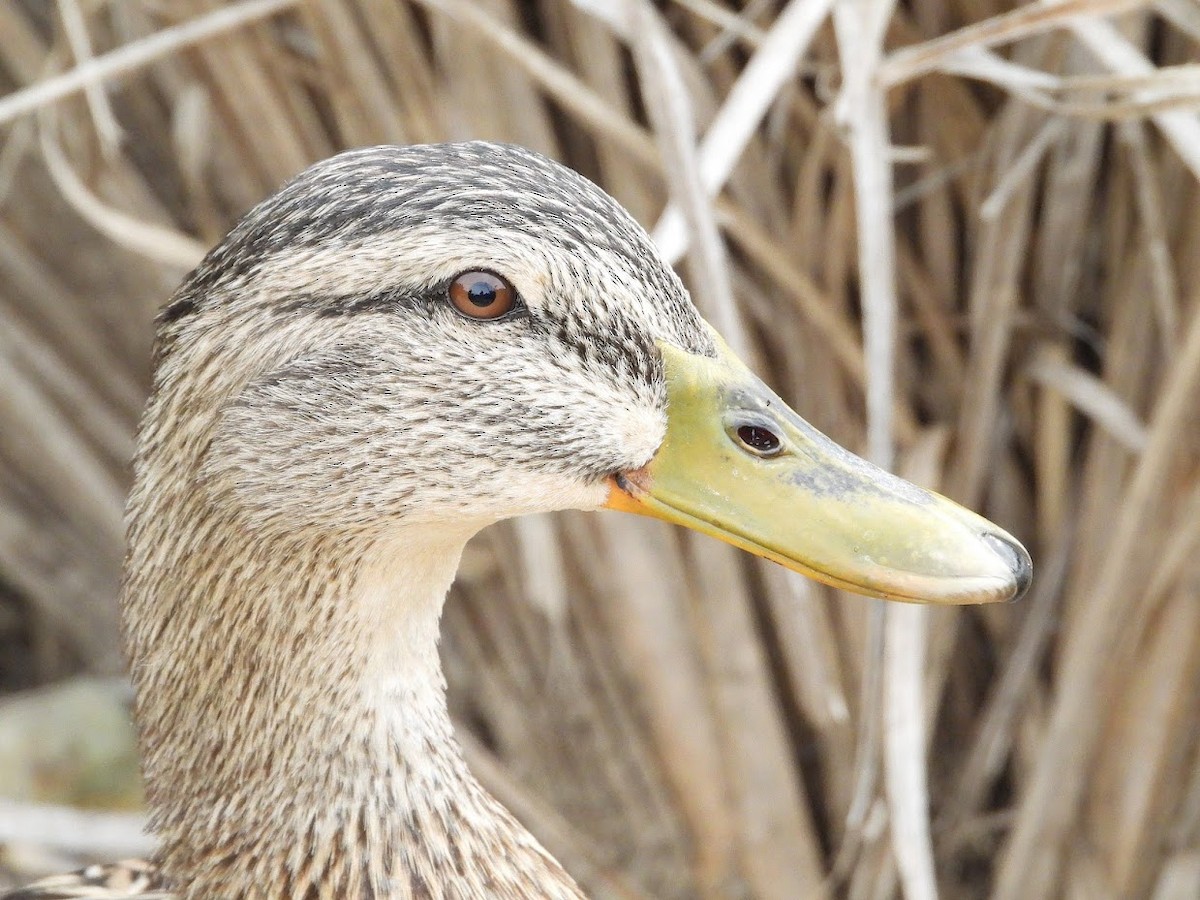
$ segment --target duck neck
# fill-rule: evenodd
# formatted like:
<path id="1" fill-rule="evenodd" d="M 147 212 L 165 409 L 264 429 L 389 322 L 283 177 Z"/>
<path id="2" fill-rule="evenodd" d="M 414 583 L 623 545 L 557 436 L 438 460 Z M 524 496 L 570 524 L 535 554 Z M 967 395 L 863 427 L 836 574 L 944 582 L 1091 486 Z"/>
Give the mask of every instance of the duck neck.
<path id="1" fill-rule="evenodd" d="M 376 898 L 431 896 L 429 886 L 458 886 L 462 896 L 490 895 L 497 884 L 497 860 L 519 895 L 578 896 L 568 876 L 469 774 L 452 733 L 437 650 L 439 617 L 466 535 L 414 529 L 388 541 L 321 538 L 267 540 L 202 528 L 189 529 L 186 541 L 141 546 L 132 532 L 125 604 L 151 822 L 162 841 L 161 865 L 184 897 L 346 896 Z"/>

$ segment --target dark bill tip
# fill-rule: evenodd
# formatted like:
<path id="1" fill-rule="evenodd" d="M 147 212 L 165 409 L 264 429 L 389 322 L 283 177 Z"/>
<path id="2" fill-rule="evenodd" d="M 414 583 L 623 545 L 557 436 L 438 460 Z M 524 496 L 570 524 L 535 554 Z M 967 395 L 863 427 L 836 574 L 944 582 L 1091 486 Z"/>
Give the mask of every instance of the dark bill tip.
<path id="1" fill-rule="evenodd" d="M 1013 575 L 1015 591 L 1009 602 L 1014 602 L 1024 596 L 1032 582 L 1032 561 L 1030 556 L 1022 545 L 1005 535 L 994 533 L 983 533 L 982 539 L 1008 566 Z"/>

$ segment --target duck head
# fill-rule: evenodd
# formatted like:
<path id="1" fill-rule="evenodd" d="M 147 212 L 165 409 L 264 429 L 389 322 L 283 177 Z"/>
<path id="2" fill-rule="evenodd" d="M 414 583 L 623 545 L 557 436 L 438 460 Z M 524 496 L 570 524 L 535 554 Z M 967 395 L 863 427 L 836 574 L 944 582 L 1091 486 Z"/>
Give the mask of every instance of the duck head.
<path id="1" fill-rule="evenodd" d="M 157 386 L 184 412 L 201 397 L 215 398 L 208 429 L 196 428 L 195 477 L 214 501 L 259 531 L 379 534 L 404 526 L 471 532 L 504 517 L 566 508 L 626 510 L 685 525 L 838 587 L 878 597 L 920 602 L 963 603 L 1014 599 L 1030 580 L 1030 557 L 1013 537 L 981 517 L 856 458 L 811 427 L 738 360 L 693 308 L 685 289 L 643 231 L 619 205 L 588 180 L 528 150 L 492 143 L 353 150 L 311 168 L 249 214 L 192 274 L 161 317 Z"/>

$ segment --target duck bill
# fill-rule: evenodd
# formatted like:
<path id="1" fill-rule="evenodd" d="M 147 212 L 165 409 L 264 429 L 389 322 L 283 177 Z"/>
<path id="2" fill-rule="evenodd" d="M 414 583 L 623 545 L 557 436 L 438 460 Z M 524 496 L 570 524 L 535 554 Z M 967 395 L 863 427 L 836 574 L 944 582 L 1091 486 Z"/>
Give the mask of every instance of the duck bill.
<path id="1" fill-rule="evenodd" d="M 994 524 L 939 495 L 913 485 L 853 455 L 808 424 L 744 366 L 720 340 L 717 358 L 707 358 L 660 342 L 667 382 L 668 414 L 666 438 L 648 465 L 612 476 L 607 507 L 667 520 L 715 537 L 838 588 L 885 599 L 946 604 L 981 603 L 1016 599 L 1027 587 L 1032 569 L 1029 556 L 1020 543 Z"/>

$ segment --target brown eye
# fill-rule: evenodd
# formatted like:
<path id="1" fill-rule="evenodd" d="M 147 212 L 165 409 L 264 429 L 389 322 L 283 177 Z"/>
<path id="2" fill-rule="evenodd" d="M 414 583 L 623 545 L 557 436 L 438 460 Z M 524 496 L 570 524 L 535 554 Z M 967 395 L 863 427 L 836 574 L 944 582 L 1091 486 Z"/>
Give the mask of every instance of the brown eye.
<path id="1" fill-rule="evenodd" d="M 450 300 L 461 313 L 475 319 L 495 319 L 510 311 L 516 303 L 516 291 L 506 279 L 487 271 L 469 271 L 461 274 L 452 281 L 448 291 Z"/>

